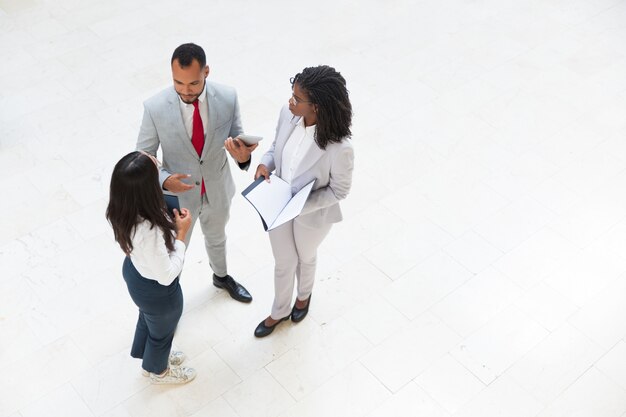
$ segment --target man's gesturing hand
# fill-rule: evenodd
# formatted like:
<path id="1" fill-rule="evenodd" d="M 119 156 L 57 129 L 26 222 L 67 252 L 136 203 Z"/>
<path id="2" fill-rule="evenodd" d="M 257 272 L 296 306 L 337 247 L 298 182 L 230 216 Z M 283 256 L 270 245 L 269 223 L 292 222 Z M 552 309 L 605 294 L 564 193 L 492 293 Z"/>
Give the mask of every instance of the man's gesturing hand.
<path id="1" fill-rule="evenodd" d="M 176 193 L 180 193 L 185 192 L 194 188 L 194 185 L 187 184 L 181 181 L 182 179 L 186 179 L 190 177 L 190 175 L 186 174 L 175 173 L 170 176 L 164 181 L 163 186 L 168 191 Z"/>

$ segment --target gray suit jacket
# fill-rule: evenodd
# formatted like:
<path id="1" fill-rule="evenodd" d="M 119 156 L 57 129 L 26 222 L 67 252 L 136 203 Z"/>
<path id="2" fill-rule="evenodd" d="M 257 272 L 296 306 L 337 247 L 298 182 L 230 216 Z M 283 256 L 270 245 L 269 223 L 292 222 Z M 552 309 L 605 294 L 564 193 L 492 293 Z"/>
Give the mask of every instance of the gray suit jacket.
<path id="1" fill-rule="evenodd" d="M 227 160 L 224 142 L 229 136 L 234 137 L 243 133 L 236 91 L 231 87 L 206 81 L 206 88 L 208 111 L 208 124 L 202 156 L 198 156 L 185 129 L 179 105 L 179 98 L 172 85 L 144 102 L 144 113 L 136 147 L 155 156 L 159 146 L 162 146 L 163 160 L 163 167 L 160 174 L 160 185 L 173 173 L 191 174 L 190 178 L 184 182 L 197 185 L 194 189 L 178 194 L 181 207 L 191 207 L 192 199 L 200 200 L 200 183 L 204 179 L 207 195 L 213 206 L 228 209 L 235 191 L 235 187 Z M 243 169 L 248 169 L 249 163 L 239 165 Z"/>
<path id="2" fill-rule="evenodd" d="M 354 158 L 353 148 L 350 140 L 346 139 L 339 143 L 330 143 L 324 151 L 317 146 L 312 146 L 294 173 L 292 181 L 292 193 L 295 193 L 311 181 L 315 180 L 313 188 L 298 219 L 304 223 L 314 227 L 322 224 L 340 222 L 342 218 L 339 201 L 347 197 L 351 187 Z M 281 111 L 274 141 L 268 151 L 262 157 L 260 163 L 268 167 L 268 171 L 274 171 L 277 176 L 281 177 L 282 155 L 286 143 L 300 118 L 293 115 L 286 105 Z"/>

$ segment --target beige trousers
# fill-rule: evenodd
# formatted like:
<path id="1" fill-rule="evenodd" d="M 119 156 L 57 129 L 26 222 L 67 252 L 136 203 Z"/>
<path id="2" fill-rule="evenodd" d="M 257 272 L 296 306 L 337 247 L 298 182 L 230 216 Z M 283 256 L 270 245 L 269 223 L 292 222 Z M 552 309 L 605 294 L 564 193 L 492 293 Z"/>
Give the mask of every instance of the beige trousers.
<path id="1" fill-rule="evenodd" d="M 274 280 L 275 296 L 271 312 L 271 317 L 276 320 L 287 316 L 291 311 L 294 286 L 294 279 L 297 279 L 297 299 L 306 300 L 311 294 L 315 279 L 317 249 L 330 230 L 333 223 L 325 224 L 315 228 L 301 223 L 297 218 L 269 231 L 269 236 L 275 261 L 275 275 Z"/>

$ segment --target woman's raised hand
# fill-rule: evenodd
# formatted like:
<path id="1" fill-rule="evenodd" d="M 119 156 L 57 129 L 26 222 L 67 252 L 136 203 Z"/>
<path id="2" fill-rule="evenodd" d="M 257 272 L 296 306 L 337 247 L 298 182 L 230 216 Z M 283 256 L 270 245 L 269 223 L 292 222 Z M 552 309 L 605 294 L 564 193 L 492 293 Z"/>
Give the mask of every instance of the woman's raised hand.
<path id="1" fill-rule="evenodd" d="M 185 208 L 181 208 L 179 212 L 175 207 L 173 210 L 176 224 L 177 228 L 177 234 L 176 238 L 179 240 L 184 241 L 186 240 L 186 235 L 189 230 L 191 226 L 192 222 L 191 216 L 189 210 Z"/>

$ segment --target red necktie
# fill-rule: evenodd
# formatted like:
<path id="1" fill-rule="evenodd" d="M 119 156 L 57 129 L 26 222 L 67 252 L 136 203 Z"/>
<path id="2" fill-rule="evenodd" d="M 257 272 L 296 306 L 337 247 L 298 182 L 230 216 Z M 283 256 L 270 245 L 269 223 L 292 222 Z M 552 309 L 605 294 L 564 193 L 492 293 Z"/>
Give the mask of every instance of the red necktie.
<path id="1" fill-rule="evenodd" d="M 201 157 L 204 144 L 204 131 L 202 121 L 199 110 L 197 98 L 193 103 L 194 108 L 193 119 L 192 144 L 197 153 L 199 157 Z M 204 181 L 202 178 L 201 195 L 205 195 L 205 186 Z"/>

